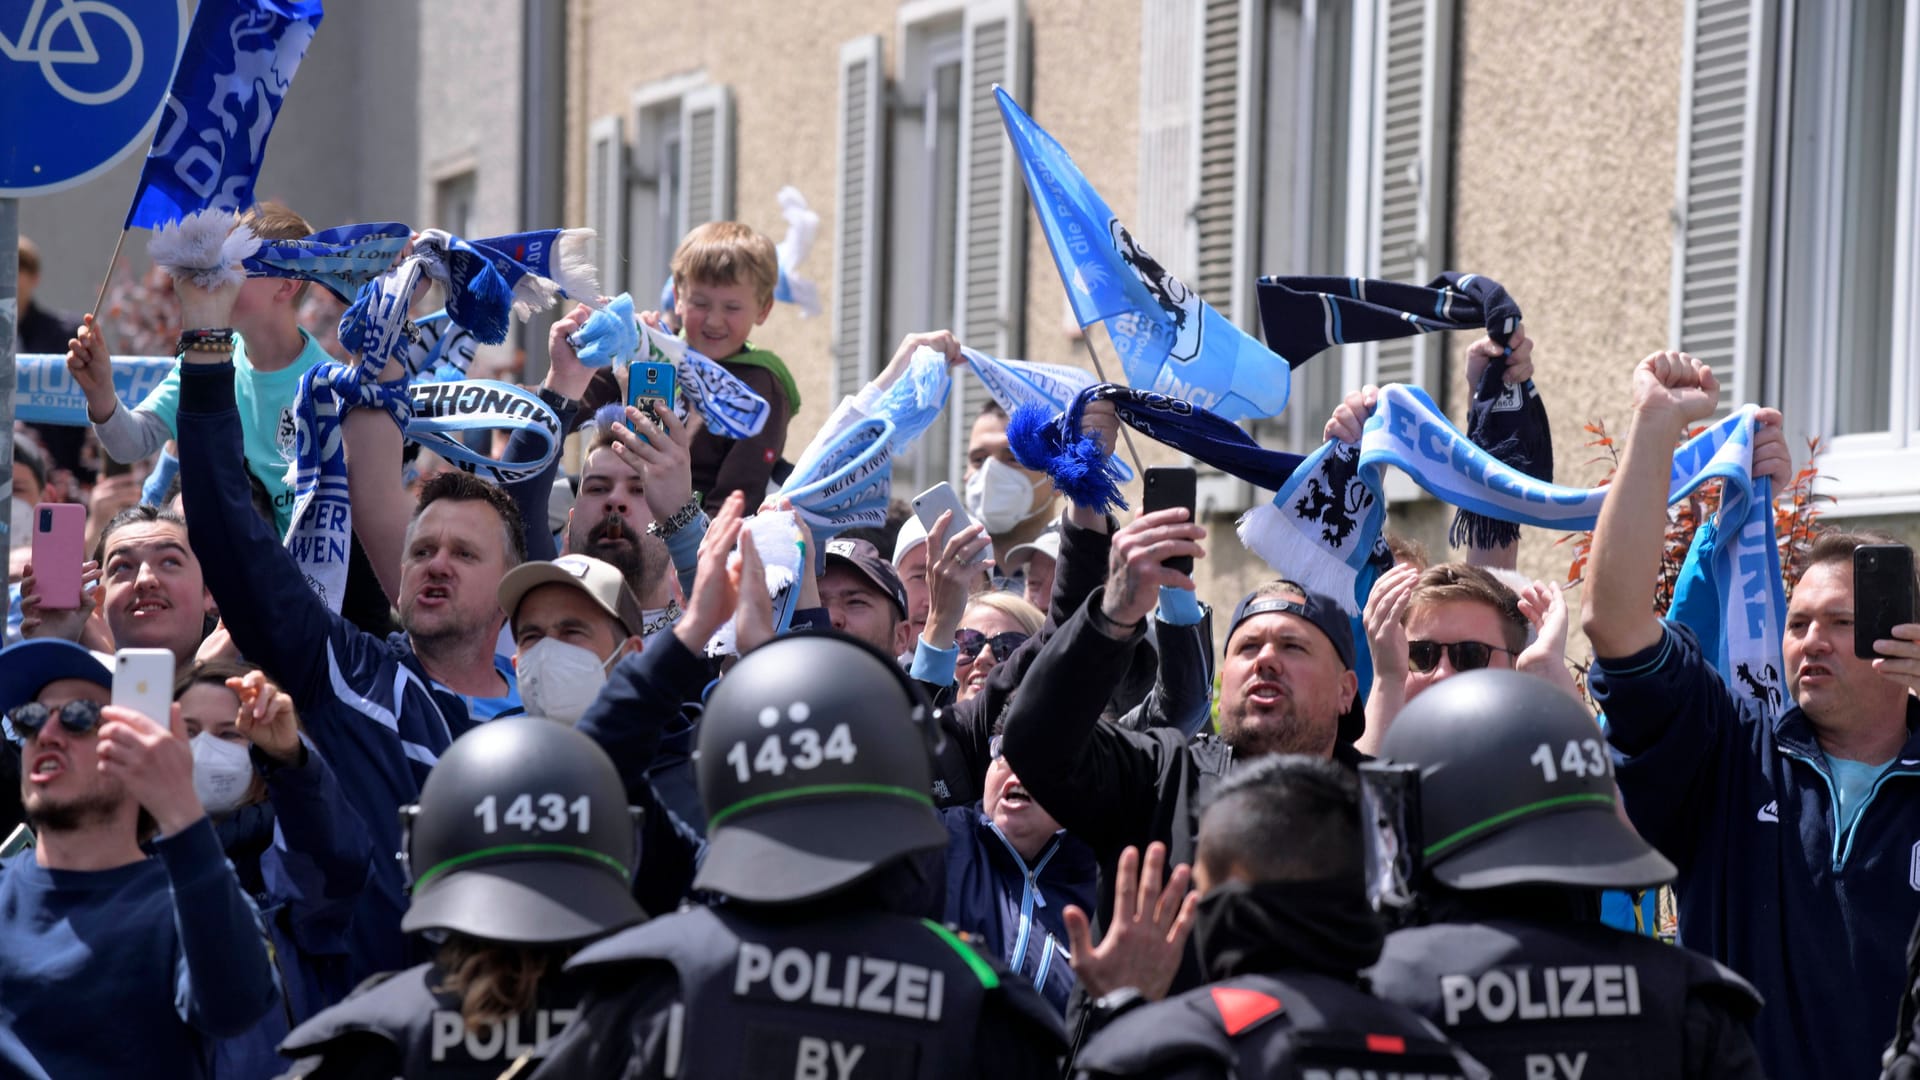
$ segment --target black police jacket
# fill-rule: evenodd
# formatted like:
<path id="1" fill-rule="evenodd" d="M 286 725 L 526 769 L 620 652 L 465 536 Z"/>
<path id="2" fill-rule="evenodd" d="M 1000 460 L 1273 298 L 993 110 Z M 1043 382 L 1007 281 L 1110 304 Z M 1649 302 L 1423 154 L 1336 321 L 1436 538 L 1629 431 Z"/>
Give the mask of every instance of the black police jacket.
<path id="1" fill-rule="evenodd" d="M 1688 950 L 1594 924 L 1489 919 L 1477 922 L 1444 922 L 1390 933 L 1379 961 L 1367 974 L 1375 994 L 1421 1013 L 1502 1077 L 1636 1077 L 1641 1079 L 1763 1076 L 1745 1024 L 1761 1006 L 1750 984 L 1726 967 Z"/>
<path id="2" fill-rule="evenodd" d="M 525 1060 L 529 1066 L 564 1032 L 577 1013 L 578 982 L 557 972 L 542 979 L 534 1010 L 469 1032 L 461 1015 L 459 996 L 438 990 L 446 975 L 436 964 L 424 964 L 398 973 L 376 976 L 364 982 L 349 997 L 297 1027 L 280 1046 L 281 1054 L 298 1059 L 283 1080 L 387 1080 L 394 1076 L 495 1080 Z"/>
<path id="3" fill-rule="evenodd" d="M 535 1077 L 808 1077 L 883 1076 L 891 1078 L 1056 1077 L 1065 1039 L 1057 1018 L 1031 985 L 938 924 L 895 914 L 869 912 L 782 923 L 761 921 L 740 908 L 689 908 L 606 938 L 577 954 L 567 968 L 590 986 L 580 1016 L 548 1056 Z"/>
<path id="4" fill-rule="evenodd" d="M 1357 1077 L 1418 1076 L 1434 1078 L 1489 1076 L 1484 1068 L 1449 1043 L 1435 1027 L 1407 1009 L 1378 1000 L 1351 985 L 1321 974 L 1247 974 L 1209 984 L 1122 1015 L 1085 1045 L 1075 1062 L 1077 1075 L 1085 1079 L 1111 1077 Z"/>

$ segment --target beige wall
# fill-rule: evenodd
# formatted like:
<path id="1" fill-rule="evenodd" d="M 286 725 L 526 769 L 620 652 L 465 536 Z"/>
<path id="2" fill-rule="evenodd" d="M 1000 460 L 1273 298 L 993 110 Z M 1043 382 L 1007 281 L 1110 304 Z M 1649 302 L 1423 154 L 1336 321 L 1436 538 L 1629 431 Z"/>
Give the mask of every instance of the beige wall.
<path id="1" fill-rule="evenodd" d="M 1526 0 L 1460 0 L 1451 266 L 1487 274 L 1505 283 L 1520 302 L 1538 346 L 1538 382 L 1554 415 L 1560 482 L 1587 484 L 1599 477 L 1580 425 L 1591 418 L 1621 427 L 1628 373 L 1635 359 L 1666 343 L 1672 195 L 1683 23 L 1682 3 L 1610 0 L 1578 5 Z M 697 23 L 673 17 L 669 4 L 585 0 L 572 8 L 569 163 L 585 161 L 585 127 L 593 116 L 626 111 L 629 92 L 642 82 L 696 69 L 734 88 L 737 113 L 736 202 L 738 217 L 778 238 L 781 227 L 772 196 L 781 184 L 796 184 L 823 215 L 821 240 L 805 269 L 824 285 L 831 274 L 838 44 L 863 33 L 883 35 L 890 66 L 897 63 L 896 5 L 882 0 L 846 0 L 817 6 L 782 0 L 733 0 L 727 20 Z M 1140 4 L 1129 0 L 1029 0 L 1031 57 L 1028 111 L 1060 140 L 1123 220 L 1135 211 L 1138 182 Z M 1063 288 L 1032 217 L 1028 217 L 1026 357 L 1087 365 L 1084 347 L 1067 330 Z M 797 448 L 828 411 L 828 319 L 804 320 L 782 305 L 757 338 L 790 360 L 807 401 L 790 439 Z M 1203 597 L 1225 608 L 1268 571 L 1234 542 L 1222 517 L 1201 574 Z M 1570 556 L 1553 535 L 1531 530 L 1523 541 L 1522 568 L 1538 577 L 1560 579 Z M 1442 552 L 1449 510 L 1429 502 L 1396 509 L 1396 526 Z M 569 167 L 569 218 L 583 216 L 582 169 Z M 1457 333 L 1451 342 L 1454 372 L 1472 336 Z M 1457 415 L 1465 395 L 1457 373 L 1448 400 Z M 1173 461 L 1164 449 L 1137 439 L 1152 461 Z M 1095 328 L 1094 343 L 1110 358 L 1103 331 Z"/>

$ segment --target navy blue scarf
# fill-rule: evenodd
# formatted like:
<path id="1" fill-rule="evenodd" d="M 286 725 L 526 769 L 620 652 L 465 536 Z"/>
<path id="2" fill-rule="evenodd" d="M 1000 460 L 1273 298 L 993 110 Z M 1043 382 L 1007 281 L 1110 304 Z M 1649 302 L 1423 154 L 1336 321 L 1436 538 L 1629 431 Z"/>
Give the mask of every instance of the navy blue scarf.
<path id="1" fill-rule="evenodd" d="M 1263 448 L 1235 423 L 1180 398 L 1103 382 L 1081 391 L 1061 414 L 1054 415 L 1043 405 L 1027 404 L 1015 409 L 1007 432 L 1012 451 L 1024 467 L 1046 472 L 1058 490 L 1077 505 L 1105 512 L 1128 508 L 1119 488 L 1126 476 L 1124 468 L 1102 450 L 1096 437 L 1079 433 L 1086 406 L 1096 400 L 1111 402 L 1120 421 L 1144 435 L 1263 489 L 1277 490 L 1305 458 Z"/>
<path id="2" fill-rule="evenodd" d="M 1295 367 L 1333 345 L 1384 340 L 1443 330 L 1485 329 L 1491 339 L 1505 348 L 1522 317 L 1518 306 L 1499 283 L 1478 274 L 1446 272 L 1424 287 L 1376 279 L 1312 276 L 1263 277 L 1257 283 L 1263 326 L 1269 346 Z M 1520 385 L 1505 384 L 1506 361 L 1498 358 L 1483 371 L 1470 404 L 1467 434 L 1472 443 L 1529 476 L 1550 482 L 1554 476 L 1550 426 L 1543 401 L 1530 380 Z M 1449 537 L 1453 546 L 1499 547 L 1518 541 L 1519 525 L 1462 509 L 1457 511 Z"/>

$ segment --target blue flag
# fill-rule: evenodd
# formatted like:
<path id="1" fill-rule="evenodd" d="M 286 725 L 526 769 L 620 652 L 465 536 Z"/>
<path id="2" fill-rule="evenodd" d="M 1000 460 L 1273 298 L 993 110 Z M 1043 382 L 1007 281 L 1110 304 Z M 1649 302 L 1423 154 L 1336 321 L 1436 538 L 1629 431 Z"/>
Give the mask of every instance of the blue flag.
<path id="1" fill-rule="evenodd" d="M 1180 398 L 1235 422 L 1279 415 L 1288 401 L 1290 366 L 1223 317 L 1162 266 L 1128 232 L 1057 141 L 1036 124 L 1002 88 L 994 90 L 1045 236 L 1081 327 L 1105 320 L 1130 386 Z"/>
<path id="2" fill-rule="evenodd" d="M 254 203 L 253 189 L 274 120 L 323 15 L 321 0 L 200 0 L 160 123 L 132 200 L 125 228 L 155 228 L 205 208 L 242 212 Z"/>

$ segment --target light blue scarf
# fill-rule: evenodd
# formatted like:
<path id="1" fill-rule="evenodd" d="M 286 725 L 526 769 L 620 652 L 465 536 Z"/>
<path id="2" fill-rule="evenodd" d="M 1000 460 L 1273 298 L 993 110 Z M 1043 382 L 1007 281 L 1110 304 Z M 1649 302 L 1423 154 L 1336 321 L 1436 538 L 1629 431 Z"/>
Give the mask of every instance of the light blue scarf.
<path id="1" fill-rule="evenodd" d="M 1329 441 L 1299 466 L 1271 502 L 1249 510 L 1238 525 L 1241 541 L 1284 576 L 1338 600 L 1356 618 L 1355 641 L 1366 651 L 1358 617 L 1377 574 L 1391 562 L 1381 537 L 1387 516 L 1382 477 L 1387 466 L 1398 468 L 1440 500 L 1493 518 L 1562 531 L 1593 529 L 1608 488 L 1578 489 L 1542 482 L 1496 460 L 1456 428 L 1423 391 L 1396 384 L 1382 388 L 1378 407 L 1365 425 L 1360 446 Z M 1750 474 L 1757 408 L 1749 405 L 1708 428 L 1677 450 L 1670 478 L 1669 503 L 1680 500 L 1709 480 L 1725 480 L 1721 526 L 1696 539 L 1688 604 L 1675 604 L 1675 617 L 1704 620 L 1694 627 L 1730 684 L 1742 689 L 1734 672 L 1743 663 L 1753 672 L 1781 671 L 1780 644 L 1785 608 L 1772 521 L 1770 482 Z"/>

